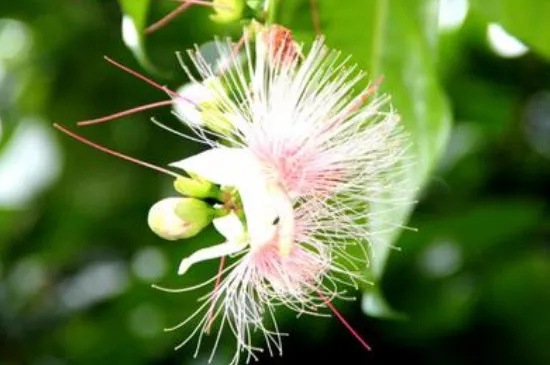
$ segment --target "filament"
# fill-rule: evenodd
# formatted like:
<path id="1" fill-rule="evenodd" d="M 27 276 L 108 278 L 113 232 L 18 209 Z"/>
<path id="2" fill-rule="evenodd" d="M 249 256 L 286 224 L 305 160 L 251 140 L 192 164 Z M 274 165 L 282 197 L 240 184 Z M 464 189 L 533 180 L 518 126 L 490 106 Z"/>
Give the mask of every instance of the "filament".
<path id="1" fill-rule="evenodd" d="M 114 156 L 134 163 L 171 176 L 177 178 L 182 176 L 170 170 L 149 163 L 132 157 L 128 156 L 95 143 L 75 133 L 56 123 L 52 125 L 57 129 L 69 136 L 77 140 L 101 151 Z"/>
<path id="2" fill-rule="evenodd" d="M 368 351 L 371 351 L 371 347 L 367 343 L 357 332 L 346 320 L 339 312 L 331 302 L 328 298 L 327 299 L 319 289 L 317 292 L 319 296 L 323 301 L 331 310 L 338 319 L 348 330 Z"/>
<path id="3" fill-rule="evenodd" d="M 214 312 L 216 300 L 217 293 L 218 293 L 222 275 L 224 270 L 225 260 L 226 262 L 226 256 L 221 256 L 220 261 L 218 272 L 216 276 L 216 281 L 214 286 L 214 290 L 212 298 L 212 302 L 208 313 L 208 319 L 206 328 L 205 332 L 208 334 L 210 331 L 211 326 L 214 319 Z"/>
<path id="4" fill-rule="evenodd" d="M 165 26 L 186 10 L 188 8 L 194 4 L 193 2 L 182 2 L 178 7 L 166 15 L 162 18 L 145 29 L 145 34 L 150 34 L 160 29 Z"/>
<path id="5" fill-rule="evenodd" d="M 103 123 L 109 121 L 137 113 L 143 111 L 156 108 L 163 106 L 168 106 L 173 104 L 173 100 L 168 100 L 164 101 L 161 101 L 140 106 L 120 112 L 115 113 L 104 117 L 77 122 L 77 126 L 86 126 Z"/>

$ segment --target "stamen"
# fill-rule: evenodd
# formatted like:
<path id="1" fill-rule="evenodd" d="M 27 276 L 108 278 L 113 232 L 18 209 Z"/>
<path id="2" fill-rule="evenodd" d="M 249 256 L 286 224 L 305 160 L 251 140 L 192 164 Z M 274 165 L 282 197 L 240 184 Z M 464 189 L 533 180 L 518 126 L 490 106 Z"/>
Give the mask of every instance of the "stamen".
<path id="1" fill-rule="evenodd" d="M 174 97 L 182 98 L 187 101 L 192 103 L 193 102 L 184 98 L 176 92 L 171 90 L 165 86 L 159 84 L 147 77 L 142 74 L 127 67 L 121 64 L 107 56 L 103 56 L 105 60 L 113 65 L 134 76 L 142 80 L 160 90 L 166 92 L 170 95 Z"/>
<path id="2" fill-rule="evenodd" d="M 193 2 L 182 2 L 178 7 L 166 15 L 162 18 L 145 29 L 145 34 L 150 34 L 164 27 L 182 13 L 188 8 L 193 5 Z"/>
<path id="3" fill-rule="evenodd" d="M 181 177 L 181 175 L 169 170 L 140 160 L 123 154 L 100 145 L 93 142 L 75 133 L 54 122 L 53 127 L 59 130 L 69 136 L 77 140 L 101 151 L 114 156 L 157 171 L 177 178 Z"/>
<path id="4" fill-rule="evenodd" d="M 358 101 L 353 105 L 352 106 L 348 112 L 347 116 L 348 115 L 358 110 L 362 104 L 366 101 L 369 96 L 374 93 L 383 81 L 383 76 L 379 76 L 360 97 Z"/>
<path id="5" fill-rule="evenodd" d="M 361 337 L 345 319 L 339 312 L 326 296 L 319 290 L 317 290 L 317 292 L 319 296 L 323 301 L 331 310 L 334 314 L 339 320 L 357 340 L 364 346 L 366 350 L 371 351 L 371 348 Z"/>
<path id="6" fill-rule="evenodd" d="M 158 89 L 167 93 L 174 98 L 178 98 L 187 102 L 188 102 L 200 110 L 200 107 L 193 101 L 180 95 L 180 94 L 170 89 L 166 86 L 161 85 L 140 73 L 125 66 L 121 64 L 107 56 L 103 56 L 105 60 L 113 65 L 134 76 L 135 77 L 140 79 L 153 86 Z"/>
<path id="7" fill-rule="evenodd" d="M 209 334 L 214 318 L 214 312 L 216 300 L 216 296 L 220 285 L 224 267 L 226 259 L 226 256 L 221 256 L 220 261 L 218 272 L 216 277 L 216 281 L 214 286 L 214 290 L 212 298 L 212 302 L 210 308 L 209 308 L 207 324 L 205 331 L 206 334 Z"/>
<path id="8" fill-rule="evenodd" d="M 234 56 L 236 56 L 240 50 L 247 40 L 248 38 L 248 28 L 243 34 L 233 49 Z"/>
<path id="9" fill-rule="evenodd" d="M 359 98 L 357 102 L 351 106 L 344 117 L 336 120 L 326 126 L 322 131 L 322 133 L 330 130 L 334 127 L 342 122 L 348 116 L 359 109 L 364 102 L 366 101 L 369 96 L 375 92 L 383 80 L 383 76 L 379 76 Z"/>
<path id="10" fill-rule="evenodd" d="M 133 114 L 143 111 L 163 106 L 169 106 L 173 104 L 173 100 L 165 100 L 167 101 L 162 101 L 148 104 L 137 107 L 120 112 L 109 115 L 104 117 L 88 120 L 77 122 L 77 126 L 87 126 L 102 123 L 116 119 Z"/>
<path id="11" fill-rule="evenodd" d="M 244 45 L 245 43 L 248 39 L 248 28 L 243 34 L 236 44 L 234 46 L 231 54 L 225 65 L 222 65 L 220 68 L 219 73 L 222 74 L 232 65 L 238 55 L 239 52 Z"/>
<path id="12" fill-rule="evenodd" d="M 312 17 L 313 27 L 316 34 L 319 35 L 321 34 L 320 19 L 319 13 L 318 2 L 317 0 L 310 0 L 311 15 Z"/>
<path id="13" fill-rule="evenodd" d="M 357 110 L 365 101 L 370 95 L 374 93 L 383 81 L 383 76 L 379 76 L 369 87 L 363 94 L 360 99 L 352 108 L 349 113 L 351 113 Z"/>

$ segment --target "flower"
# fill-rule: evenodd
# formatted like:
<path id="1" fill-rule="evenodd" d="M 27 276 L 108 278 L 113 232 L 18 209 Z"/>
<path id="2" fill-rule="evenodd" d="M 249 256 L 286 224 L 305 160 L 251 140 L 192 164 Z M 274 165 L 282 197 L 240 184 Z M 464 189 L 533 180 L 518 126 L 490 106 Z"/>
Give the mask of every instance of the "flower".
<path id="1" fill-rule="evenodd" d="M 305 56 L 289 47 L 266 28 L 244 43 L 245 59 L 236 57 L 231 42 L 218 42 L 219 52 L 232 62 L 219 76 L 197 49 L 188 54 L 203 80 L 220 80 L 207 83 L 209 97 L 215 99 L 217 113 L 179 113 L 180 117 L 210 149 L 171 165 L 218 185 L 237 189 L 244 213 L 242 217 L 234 214 L 214 219 L 214 225 L 226 239 L 226 243 L 201 249 L 182 261 L 178 273 L 183 274 L 194 264 L 207 259 L 230 256 L 235 257 L 235 262 L 217 276 L 218 285 L 192 316 L 173 328 L 180 328 L 203 313 L 201 321 L 181 346 L 198 334 L 198 347 L 204 334 L 219 320 L 219 336 L 226 325 L 236 335 L 237 351 L 232 363 L 238 362 L 242 351 L 246 351 L 248 359 L 255 357 L 260 348 L 252 344 L 251 331 L 261 330 L 270 353 L 274 346 L 281 351 L 281 335 L 277 328 L 274 312 L 277 306 L 284 305 L 300 313 L 319 314 L 325 308 L 334 309 L 330 301 L 336 297 L 346 298 L 340 284 L 357 287 L 367 255 L 350 255 L 349 246 L 357 246 L 356 252 L 365 252 L 364 244 L 376 238 L 368 223 L 377 219 L 368 207 L 383 200 L 388 191 L 399 188 L 399 179 L 405 159 L 406 137 L 399 124 L 399 116 L 390 108 L 383 110 L 389 99 L 384 95 L 367 102 L 377 85 L 371 85 L 355 96 L 353 90 L 366 77 L 337 52 L 326 49 L 322 38 L 318 38 Z M 186 69 L 194 85 L 206 86 Z M 180 100 L 175 96 L 176 113 L 181 109 Z M 185 97 L 193 100 L 192 92 Z"/>
<path id="2" fill-rule="evenodd" d="M 402 175 L 406 162 L 407 137 L 400 126 L 398 116 L 389 105 L 387 96 L 374 97 L 376 82 L 357 95 L 354 91 L 366 76 L 338 52 L 326 49 L 322 38 L 318 38 L 307 52 L 295 44 L 284 29 L 268 27 L 254 29 L 254 37 L 244 36 L 242 43 L 244 57 L 237 57 L 230 41 L 218 42 L 219 53 L 225 57 L 221 74 L 203 58 L 198 49 L 188 53 L 200 76 L 199 80 L 183 65 L 193 83 L 178 94 L 107 58 L 109 62 L 168 93 L 174 100 L 153 103 L 109 116 L 77 123 L 82 126 L 100 123 L 139 111 L 174 104 L 176 113 L 209 148 L 203 152 L 176 162 L 172 166 L 186 171 L 190 178 L 98 145 L 57 124 L 56 128 L 73 138 L 105 152 L 174 177 L 176 190 L 188 197 L 165 199 L 153 206 L 148 216 L 152 231 L 169 240 L 191 237 L 211 223 L 226 238 L 224 243 L 199 249 L 180 262 L 178 273 L 182 276 L 196 264 L 206 260 L 221 258 L 219 274 L 205 283 L 182 289 L 157 288 L 170 292 L 185 292 L 215 282 L 214 290 L 202 298 L 202 303 L 194 313 L 172 329 L 179 329 L 197 318 L 199 323 L 177 349 L 197 337 L 197 353 L 204 335 L 214 328 L 218 330 L 210 360 L 214 356 L 222 331 L 227 327 L 236 336 L 236 352 L 230 364 L 236 364 L 244 351 L 248 361 L 263 349 L 253 343 L 252 333 L 259 331 L 264 337 L 268 351 L 282 353 L 281 335 L 276 322 L 275 310 L 282 305 L 298 312 L 323 316 L 327 307 L 365 347 L 370 348 L 337 311 L 332 303 L 335 298 L 347 299 L 347 286 L 358 289 L 358 283 L 364 281 L 368 245 L 377 239 L 371 227 L 394 228 L 392 222 L 382 221 L 370 207 L 385 202 L 390 206 L 408 202 L 405 191 L 403 201 L 385 199 L 402 189 Z M 224 268 L 226 257 L 231 262 Z"/>

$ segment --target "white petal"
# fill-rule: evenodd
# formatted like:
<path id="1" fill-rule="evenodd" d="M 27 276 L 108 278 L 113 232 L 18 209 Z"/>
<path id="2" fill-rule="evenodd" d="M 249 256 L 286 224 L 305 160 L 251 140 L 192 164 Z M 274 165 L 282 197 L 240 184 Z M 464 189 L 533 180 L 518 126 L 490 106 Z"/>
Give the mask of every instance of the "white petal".
<path id="1" fill-rule="evenodd" d="M 237 186 L 239 181 L 246 175 L 246 170 L 251 165 L 247 162 L 249 153 L 243 149 L 233 148 L 214 148 L 179 161 L 175 162 L 170 165 L 184 170 L 188 172 L 197 174 L 207 180 L 217 184 L 229 186 Z"/>
<path id="2" fill-rule="evenodd" d="M 252 241 L 260 244 L 270 239 L 274 235 L 275 229 L 274 222 L 278 215 L 273 193 L 261 164 L 258 160 L 250 151 L 240 148 L 214 148 L 178 162 L 171 165 L 196 174 L 216 184 L 236 187 L 240 193 L 247 222 L 247 229 Z"/>
<path id="3" fill-rule="evenodd" d="M 221 244 L 200 249 L 188 257 L 183 259 L 180 263 L 178 270 L 178 274 L 182 275 L 193 265 L 200 262 L 234 254 L 242 250 L 246 246 L 242 243 L 238 242 L 227 242 Z"/>
<path id="4" fill-rule="evenodd" d="M 278 215 L 274 204 L 273 197 L 266 182 L 258 179 L 254 181 L 245 181 L 238 187 L 243 205 L 247 223 L 247 229 L 251 239 L 251 244 L 261 244 L 272 238 L 275 233 L 275 227 L 274 222 Z"/>
<path id="5" fill-rule="evenodd" d="M 232 212 L 227 215 L 213 220 L 213 224 L 216 229 L 219 233 L 225 237 L 228 242 L 235 242 L 241 240 L 245 234 L 243 225 L 237 215 Z"/>

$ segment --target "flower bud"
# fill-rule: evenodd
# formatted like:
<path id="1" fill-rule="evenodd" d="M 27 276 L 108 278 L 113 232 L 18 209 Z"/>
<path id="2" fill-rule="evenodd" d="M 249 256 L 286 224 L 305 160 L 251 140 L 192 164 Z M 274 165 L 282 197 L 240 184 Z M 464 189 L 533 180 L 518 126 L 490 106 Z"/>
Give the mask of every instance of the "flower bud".
<path id="1" fill-rule="evenodd" d="M 228 134 L 231 130 L 231 123 L 228 119 L 228 116 L 224 114 L 220 107 L 220 102 L 216 95 L 224 89 L 220 79 L 212 77 L 205 80 L 201 83 L 194 82 L 185 85 L 178 90 L 179 95 L 183 98 L 176 99 L 174 108 L 177 115 L 192 126 L 205 126 L 213 131 L 222 134 Z"/>
<path id="2" fill-rule="evenodd" d="M 213 4 L 215 12 L 215 14 L 210 15 L 210 19 L 215 22 L 223 24 L 233 22 L 241 19 L 245 8 L 245 0 L 213 0 Z"/>
<path id="3" fill-rule="evenodd" d="M 215 102 L 215 95 L 211 89 L 202 83 L 193 82 L 184 85 L 178 90 L 178 94 L 182 97 L 175 99 L 174 109 L 177 115 L 193 126 L 199 126 L 203 124 L 202 112 L 203 104 L 209 104 Z"/>
<path id="4" fill-rule="evenodd" d="M 192 178 L 178 177 L 174 182 L 174 187 L 177 192 L 185 196 L 202 199 L 207 198 L 217 198 L 219 194 L 219 188 L 212 183 L 193 174 L 190 174 Z"/>
<path id="5" fill-rule="evenodd" d="M 170 197 L 162 200 L 153 205 L 150 210 L 148 216 L 148 224 L 153 232 L 162 238 L 169 240 L 175 240 L 189 238 L 196 235 L 212 222 L 215 212 L 213 208 L 202 200 L 191 198 Z"/>

